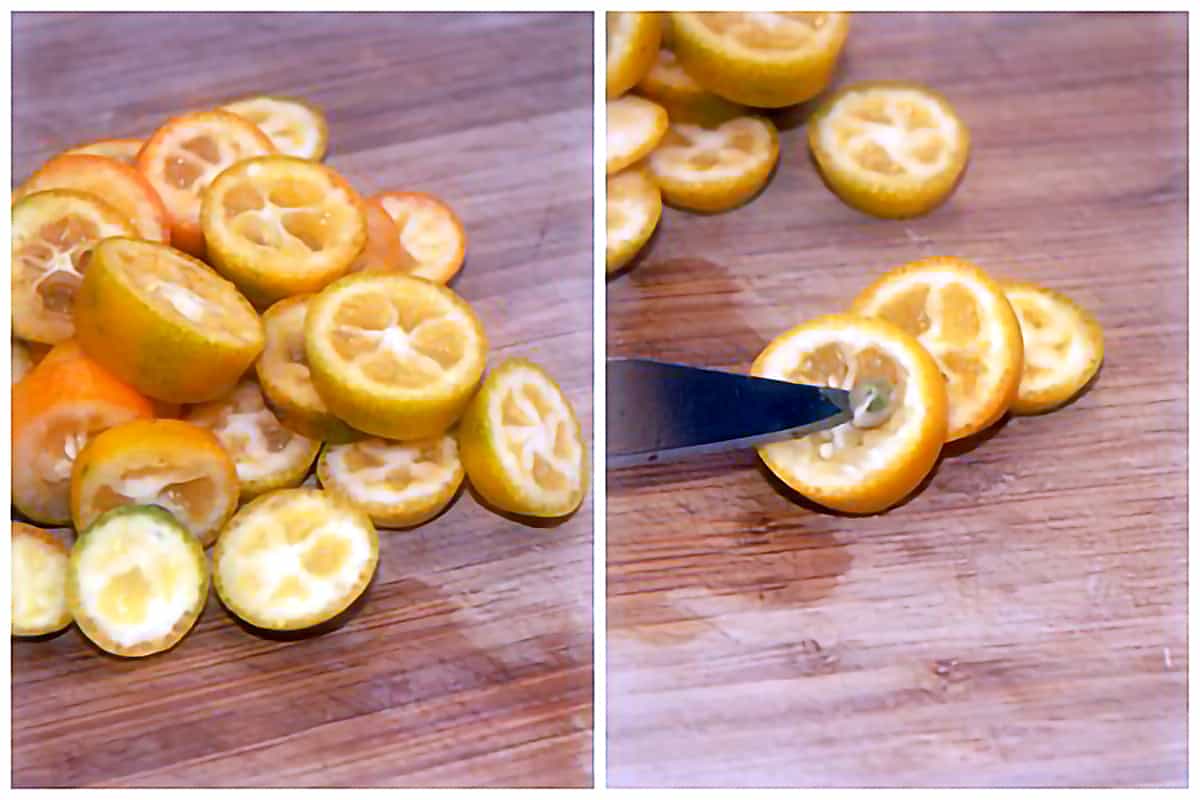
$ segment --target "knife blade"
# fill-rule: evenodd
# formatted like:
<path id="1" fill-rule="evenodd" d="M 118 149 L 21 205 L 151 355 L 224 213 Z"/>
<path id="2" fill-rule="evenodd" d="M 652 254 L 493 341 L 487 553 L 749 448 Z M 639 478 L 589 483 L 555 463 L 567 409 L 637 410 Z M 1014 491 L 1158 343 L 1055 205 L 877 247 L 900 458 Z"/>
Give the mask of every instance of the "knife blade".
<path id="1" fill-rule="evenodd" d="M 671 461 L 702 454 L 737 449 L 784 440 L 835 427 L 850 419 L 849 391 L 801 384 L 647 359 L 610 359 L 606 366 L 607 465 L 612 468 Z"/>

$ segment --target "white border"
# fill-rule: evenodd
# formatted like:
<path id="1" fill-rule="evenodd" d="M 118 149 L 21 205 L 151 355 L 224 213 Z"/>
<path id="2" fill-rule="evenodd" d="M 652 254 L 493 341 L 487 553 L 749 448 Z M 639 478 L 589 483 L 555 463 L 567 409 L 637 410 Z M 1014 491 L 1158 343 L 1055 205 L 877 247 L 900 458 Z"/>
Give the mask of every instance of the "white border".
<path id="1" fill-rule="evenodd" d="M 605 268 L 606 190 L 605 148 L 606 144 L 606 96 L 604 90 L 606 71 L 606 29 L 601 11 L 593 15 L 594 52 L 593 61 L 593 234 L 593 374 L 593 506 L 594 512 L 593 535 L 593 773 L 594 788 L 601 790 L 607 787 L 606 650 L 607 637 L 606 616 L 606 402 L 605 381 L 606 349 L 606 287 L 607 273 Z"/>

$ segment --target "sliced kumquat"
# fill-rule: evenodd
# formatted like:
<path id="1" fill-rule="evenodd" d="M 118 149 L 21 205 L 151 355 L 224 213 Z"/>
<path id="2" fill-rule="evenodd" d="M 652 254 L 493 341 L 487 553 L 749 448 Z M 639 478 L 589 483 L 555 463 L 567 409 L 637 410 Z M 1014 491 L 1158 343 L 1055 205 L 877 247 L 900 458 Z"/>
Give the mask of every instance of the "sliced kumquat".
<path id="1" fill-rule="evenodd" d="M 667 203 L 684 209 L 705 212 L 724 211 L 745 203 L 766 185 L 780 153 L 775 125 L 764 117 L 744 116 L 710 127 L 686 123 L 672 123 L 658 148 L 649 157 L 648 166 Z"/>
<path id="2" fill-rule="evenodd" d="M 491 504 L 506 512 L 541 517 L 558 517 L 571 513 L 582 503 L 588 479 L 586 447 L 578 419 L 568 398 L 554 380 L 539 366 L 523 359 L 509 359 L 492 371 L 466 411 L 458 431 L 460 456 L 472 485 Z"/>
<path id="3" fill-rule="evenodd" d="M 365 590 L 375 572 L 379 556 L 378 534 L 366 513 L 335 494 L 313 489 L 288 489 L 267 493 L 245 505 L 233 518 L 218 541 L 213 558 L 214 585 L 224 605 L 238 617 L 259 628 L 277 630 L 303 629 L 331 620 L 351 605 Z"/>
<path id="4" fill-rule="evenodd" d="M 208 567 L 202 545 L 166 510 L 153 506 L 126 505 L 107 511 L 79 535 L 70 557 L 67 586 L 68 605 L 82 633 L 104 651 L 124 657 L 142 657 L 169 649 L 177 644 L 195 624 L 207 600 L 209 585 Z"/>
<path id="5" fill-rule="evenodd" d="M 1032 414 L 1050 411 L 1067 403 L 1089 383 L 1099 370 L 1104 354 L 1104 340 L 1102 328 L 1091 314 L 1063 294 L 1031 283 L 1009 282 L 1001 285 L 1017 317 L 1021 331 L 1024 351 L 1023 368 L 1017 397 L 1012 404 L 1012 411 L 1017 414 Z"/>
<path id="6" fill-rule="evenodd" d="M 69 559 L 69 550 L 62 540 L 53 533 L 19 522 L 12 522 L 11 539 L 11 583 L 12 603 L 11 630 L 13 636 L 39 636 L 57 632 L 70 625 L 72 618 L 67 601 L 67 582 Z"/>
<path id="7" fill-rule="evenodd" d="M 775 108 L 796 104 L 817 96 L 829 82 L 849 29 L 849 16 L 842 12 L 759 12 L 671 12 L 673 47 L 683 68 L 702 86 L 732 102 L 754 107 Z"/>
<path id="8" fill-rule="evenodd" d="M 227 111 L 214 110 L 190 113 L 169 120 L 146 141 L 137 158 L 137 167 L 158 193 L 169 212 L 172 224 L 171 244 L 195 256 L 204 256 L 205 246 L 200 220 L 203 193 L 217 176 L 227 168 L 244 159 L 275 153 L 275 148 L 268 136 L 247 119 Z"/>
<path id="9" fill-rule="evenodd" d="M 947 382 L 950 406 L 948 440 L 956 440 L 985 429 L 1001 418 L 1016 398 L 1022 373 L 1023 347 L 1019 323 L 1000 285 L 979 267 L 961 258 L 934 257 L 916 261 L 885 273 L 854 300 L 852 313 L 886 319 L 914 335 L 934 358 Z"/>
<path id="10" fill-rule="evenodd" d="M 469 305 L 448 288 L 413 277 L 396 274 L 362 273 L 341 278 L 310 301 L 305 326 L 305 348 L 314 386 L 331 412 L 354 428 L 384 438 L 406 440 L 426 438 L 446 431 L 461 415 L 479 383 L 486 362 L 487 340 L 481 324 Z"/>
<path id="11" fill-rule="evenodd" d="M 321 160 L 326 153 L 329 135 L 327 122 L 322 111 L 307 101 L 285 97 L 263 95 L 241 99 L 221 107 L 254 123 L 270 138 L 277 151 L 282 154 L 310 160 Z"/>
<path id="12" fill-rule="evenodd" d="M 659 51 L 655 64 L 638 85 L 637 92 L 665 109 L 672 122 L 691 122 L 699 124 L 716 125 L 728 120 L 748 113 L 744 106 L 731 102 L 709 91 L 702 86 L 683 69 L 673 51 L 665 47 Z"/>
<path id="13" fill-rule="evenodd" d="M 334 443 L 346 443 L 362 438 L 361 434 L 336 417 L 328 408 L 313 384 L 305 344 L 305 324 L 311 295 L 302 295 L 279 301 L 263 314 L 266 342 L 263 352 L 256 364 L 256 371 L 266 402 L 284 427 L 311 439 Z"/>
<path id="14" fill-rule="evenodd" d="M 820 317 L 781 334 L 756 358 L 751 371 L 755 376 L 849 390 L 852 419 L 832 429 L 757 448 L 761 457 L 771 471 L 797 492 L 824 506 L 848 513 L 878 513 L 900 502 L 915 489 L 935 465 L 947 433 L 947 392 L 936 363 L 913 336 L 889 322 L 844 314 Z"/>
<path id="15" fill-rule="evenodd" d="M 12 325 L 15 334 L 28 340 L 54 344 L 74 336 L 74 307 L 75 297 L 94 247 L 100 240 L 110 237 L 133 237 L 136 231 L 114 208 L 95 196 L 72 190 L 49 190 L 28 195 L 12 207 Z"/>
<path id="16" fill-rule="evenodd" d="M 461 268 L 465 258 L 467 237 L 460 219 L 448 205 L 432 195 L 419 192 L 401 192 L 392 191 L 379 194 L 374 197 L 392 219 L 399 233 L 400 242 L 407 264 L 401 267 L 408 274 L 441 284 L 447 284 Z"/>
<path id="17" fill-rule="evenodd" d="M 364 200 L 363 207 L 366 223 L 366 243 L 362 251 L 350 268 L 349 272 L 410 272 L 418 266 L 418 262 L 404 247 L 400 238 L 400 230 L 377 197 Z"/>
<path id="18" fill-rule="evenodd" d="M 946 98 L 922 85 L 903 82 L 881 81 L 855 84 L 841 89 L 822 104 L 809 123 L 809 143 L 816 162 L 830 187 L 846 204 L 866 213 L 885 218 L 903 218 L 924 214 L 943 202 L 953 190 L 966 166 L 971 142 L 968 130 Z"/>
<path id="19" fill-rule="evenodd" d="M 80 453 L 74 463 L 71 481 L 71 507 L 73 524 L 77 530 L 84 530 L 102 514 L 114 508 L 127 505 L 154 505 L 166 509 L 204 546 L 210 545 L 236 508 L 238 500 L 238 478 L 233 461 L 212 432 L 199 426 L 175 419 L 134 420 L 108 429 L 94 437 Z"/>
<path id="20" fill-rule="evenodd" d="M 429 439 L 401 442 L 372 438 L 344 445 L 326 445 L 319 460 L 317 474 L 323 488 L 344 497 L 367 512 L 377 526 L 404 528 L 419 525 L 438 515 L 453 499 L 464 478 L 464 470 L 458 455 L 458 446 L 454 436 L 443 434 Z"/>
<path id="21" fill-rule="evenodd" d="M 202 262 L 170 247 L 122 238 L 109 238 L 95 247 L 78 294 L 75 309 L 76 336 L 85 350 L 108 369 L 152 398 L 173 403 L 205 402 L 227 394 L 263 348 L 263 328 L 257 313 L 235 287 Z"/>
<path id="22" fill-rule="evenodd" d="M 611 274 L 626 266 L 649 240 L 658 224 L 662 213 L 662 200 L 659 188 L 645 168 L 631 168 L 607 177 L 606 208 L 606 271 Z"/>
<path id="23" fill-rule="evenodd" d="M 607 12 L 606 17 L 606 96 L 610 99 L 616 98 L 633 88 L 652 67 L 662 39 L 662 24 L 657 14 L 650 12 Z"/>
<path id="24" fill-rule="evenodd" d="M 41 524 L 61 525 L 70 524 L 70 480 L 75 459 L 91 437 L 113 426 L 139 418 L 150 418 L 154 412 L 150 401 L 85 355 L 73 339 L 58 345 L 23 379 L 12 387 L 12 474 L 12 503 L 27 517 Z"/>
<path id="25" fill-rule="evenodd" d="M 187 415 L 188 422 L 211 430 L 233 459 L 240 484 L 240 499 L 245 502 L 267 491 L 297 486 L 303 481 L 319 452 L 320 443 L 286 429 L 267 406 L 259 386 L 253 379 L 244 379 L 228 397 L 191 408 Z"/>
<path id="26" fill-rule="evenodd" d="M 613 174 L 639 161 L 651 152 L 662 139 L 668 128 L 668 114 L 663 107 L 642 97 L 628 95 L 607 103 L 606 168 L 607 174 Z"/>
<path id="27" fill-rule="evenodd" d="M 299 158 L 275 155 L 242 160 L 215 177 L 205 193 L 200 217 L 209 259 L 215 268 L 232 281 L 257 306 L 264 307 L 284 297 L 317 291 L 347 272 L 366 244 L 366 223 L 361 200 L 348 183 L 329 167 Z"/>
<path id="28" fill-rule="evenodd" d="M 139 238 L 153 242 L 169 242 L 171 235 L 171 218 L 162 200 L 151 183 L 134 168 L 106 156 L 79 154 L 63 154 L 51 159 L 13 192 L 13 202 L 17 203 L 33 193 L 56 189 L 72 190 L 93 195 L 117 211 L 134 229 Z"/>

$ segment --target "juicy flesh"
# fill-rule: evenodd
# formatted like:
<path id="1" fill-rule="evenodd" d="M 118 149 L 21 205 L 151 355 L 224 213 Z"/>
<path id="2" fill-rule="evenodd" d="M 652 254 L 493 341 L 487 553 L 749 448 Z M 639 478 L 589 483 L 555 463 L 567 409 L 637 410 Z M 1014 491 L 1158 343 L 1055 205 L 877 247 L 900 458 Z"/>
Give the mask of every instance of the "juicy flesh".
<path id="1" fill-rule="evenodd" d="M 253 182 L 247 180 L 227 190 L 221 200 L 226 223 L 237 235 L 253 245 L 300 257 L 316 254 L 343 244 L 348 230 L 356 230 L 351 218 L 355 212 L 342 193 L 322 181 L 289 173 L 256 178 Z"/>
<path id="2" fill-rule="evenodd" d="M 499 403 L 501 440 L 522 473 L 541 490 L 553 493 L 563 493 L 576 489 L 580 480 L 580 460 L 582 447 L 565 402 L 555 388 L 532 378 L 513 382 L 503 388 Z"/>
<path id="3" fill-rule="evenodd" d="M 34 235 L 23 241 L 22 245 L 13 255 L 18 274 L 18 283 L 28 284 L 39 300 L 45 313 L 62 318 L 71 317 L 75 297 L 91 256 L 91 249 L 100 238 L 124 232 L 75 212 L 68 212 L 41 225 Z"/>
<path id="4" fill-rule="evenodd" d="M 355 522 L 312 495 L 293 495 L 289 493 L 274 495 L 264 501 L 235 528 L 228 531 L 231 565 L 225 568 L 229 589 L 235 593 L 239 604 L 254 611 L 287 617 L 301 616 L 319 611 L 343 599 L 347 591 L 357 586 L 359 571 L 366 558 L 362 531 Z"/>
<path id="5" fill-rule="evenodd" d="M 879 381 L 892 388 L 894 412 L 878 427 L 864 427 L 851 422 L 803 437 L 792 443 L 812 458 L 851 470 L 857 469 L 867 458 L 870 450 L 889 437 L 904 424 L 906 415 L 900 400 L 906 391 L 907 373 L 890 355 L 872 345 L 859 349 L 843 343 L 829 343 L 803 355 L 800 361 L 784 378 L 794 382 L 851 390 L 865 381 Z M 857 417 L 860 410 L 854 409 Z"/>
<path id="6" fill-rule="evenodd" d="M 458 472 L 457 446 L 452 436 L 443 436 L 403 443 L 376 439 L 369 439 L 336 448 L 326 456 L 337 480 L 360 501 L 370 502 L 373 498 L 388 495 L 432 495 L 438 493 Z"/>
<path id="7" fill-rule="evenodd" d="M 411 196 L 402 199 L 393 196 L 384 198 L 381 202 L 398 232 L 402 267 L 407 273 L 440 280 L 443 265 L 457 257 L 462 245 L 462 233 L 448 209 L 440 204 L 424 198 Z"/>
<path id="8" fill-rule="evenodd" d="M 268 98 L 258 98 L 233 104 L 226 108 L 252 122 L 270 138 L 280 152 L 300 157 L 310 157 L 316 148 L 319 137 L 319 122 L 314 113 L 300 104 Z"/>
<path id="9" fill-rule="evenodd" d="M 79 556 L 81 593 L 85 610 L 118 643 L 128 646 L 167 635 L 185 612 L 194 607 L 204 567 L 179 537 L 162 529 L 157 522 L 135 516 L 115 519 L 93 534 L 88 546 Z"/>
<path id="10" fill-rule="evenodd" d="M 244 481 L 261 479 L 295 471 L 310 463 L 315 445 L 311 441 L 283 427 L 266 404 L 258 384 L 248 380 L 240 383 L 229 397 L 198 408 L 188 419 L 213 431 L 234 462 L 239 478 Z"/>
<path id="11" fill-rule="evenodd" d="M 637 172 L 614 176 L 607 181 L 608 190 L 606 201 L 606 231 L 608 241 L 615 245 L 637 238 L 645 229 L 653 217 L 654 212 L 653 197 L 654 187 L 644 173 Z"/>
<path id="12" fill-rule="evenodd" d="M 930 98 L 914 90 L 900 89 L 853 92 L 840 100 L 831 113 L 826 125 L 832 135 L 836 150 L 863 171 L 887 177 L 909 176 L 919 178 L 929 177 L 945 168 L 952 154 L 958 132 L 956 123 Z"/>
<path id="13" fill-rule="evenodd" d="M 739 118 L 727 122 L 716 128 L 709 128 L 688 124 L 674 124 L 670 126 L 658 148 L 652 156 L 659 168 L 664 167 L 701 180 L 707 176 L 718 178 L 739 176 L 769 157 L 770 135 L 762 123 L 750 118 Z"/>
<path id="14" fill-rule="evenodd" d="M 916 337 L 935 359 L 946 381 L 952 408 L 973 396 L 986 376 L 986 365 L 992 342 L 988 331 L 981 322 L 981 312 L 975 295 L 962 284 L 951 282 L 936 286 L 919 286 L 897 293 L 878 308 L 874 314 L 899 326 Z"/>
<path id="15" fill-rule="evenodd" d="M 209 516 L 217 490 L 215 482 L 202 468 L 183 466 L 162 467 L 162 466 L 132 468 L 122 472 L 118 478 L 97 487 L 90 503 L 93 516 L 126 504 L 153 504 L 166 508 L 182 521 L 194 523 Z"/>
<path id="16" fill-rule="evenodd" d="M 637 96 L 626 96 L 607 103 L 607 151 L 610 162 L 616 158 L 627 160 L 632 157 L 634 153 L 648 147 L 660 130 L 661 110 L 652 103 Z"/>
<path id="17" fill-rule="evenodd" d="M 253 341 L 257 333 L 256 319 L 247 308 L 236 302 L 236 293 L 224 281 L 204 268 L 164 248 L 122 245 L 109 250 L 116 258 L 118 268 L 127 282 L 134 286 L 161 311 L 191 327 L 200 327 L 212 335 L 228 335 L 243 341 Z"/>
<path id="18" fill-rule="evenodd" d="M 16 534 L 16 525 L 12 541 L 12 616 L 14 624 L 29 628 L 38 628 L 57 623 L 64 617 L 66 602 L 66 584 L 68 564 L 67 554 L 31 535 Z"/>
<path id="19" fill-rule="evenodd" d="M 332 345 L 340 357 L 356 365 L 370 381 L 406 389 L 419 389 L 439 381 L 466 357 L 467 342 L 463 332 L 464 322 L 436 299 L 415 294 L 398 298 L 380 293 L 361 292 L 345 298 L 333 315 Z"/>
<path id="20" fill-rule="evenodd" d="M 1022 392 L 1042 390 L 1073 379 L 1085 373 L 1095 357 L 1094 343 L 1085 335 L 1082 322 L 1073 309 L 1050 298 L 1035 294 L 1009 292 L 1008 297 L 1020 324 L 1024 346 L 1024 363 L 1021 384 Z"/>

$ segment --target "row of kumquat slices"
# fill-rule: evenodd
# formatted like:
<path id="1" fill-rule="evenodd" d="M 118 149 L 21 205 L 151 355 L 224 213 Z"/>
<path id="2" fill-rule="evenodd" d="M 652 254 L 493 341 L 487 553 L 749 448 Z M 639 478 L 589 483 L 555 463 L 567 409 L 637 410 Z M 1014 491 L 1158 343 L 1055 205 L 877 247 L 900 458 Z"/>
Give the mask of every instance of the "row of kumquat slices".
<path id="1" fill-rule="evenodd" d="M 213 546 L 212 582 L 225 607 L 253 626 L 278 630 L 308 628 L 336 617 L 362 595 L 380 558 L 376 526 L 408 528 L 432 519 L 456 497 L 465 478 L 495 510 L 533 517 L 567 516 L 581 504 L 587 485 L 586 444 L 571 402 L 545 371 L 525 359 L 508 359 L 484 377 L 489 345 L 481 321 L 468 303 L 446 285 L 465 261 L 466 236 L 458 216 L 438 198 L 419 192 L 386 192 L 364 200 L 323 158 L 329 131 L 322 112 L 306 102 L 281 97 L 257 97 L 171 119 L 145 140 L 99 141 L 52 158 L 13 193 L 12 491 L 14 507 L 30 522 L 76 530 L 72 546 L 51 532 L 14 520 L 13 635 L 43 635 L 76 623 L 90 640 L 114 655 L 141 656 L 171 648 L 192 627 L 207 599 L 209 576 L 204 547 Z M 320 489 L 298 488 L 315 465 Z"/>
<path id="2" fill-rule="evenodd" d="M 979 434 L 1008 414 L 1035 414 L 1050 411 L 1069 402 L 1095 378 L 1103 359 L 1103 330 L 1090 314 L 1062 294 L 1027 283 L 997 281 L 971 262 L 955 257 L 931 257 L 887 271 L 855 298 L 848 312 L 816 318 L 781 334 L 756 358 L 751 371 L 756 376 L 849 390 L 852 419 L 830 430 L 758 448 L 770 470 L 797 492 L 826 507 L 849 513 L 878 513 L 904 501 L 925 479 L 936 464 L 944 444 Z"/>

